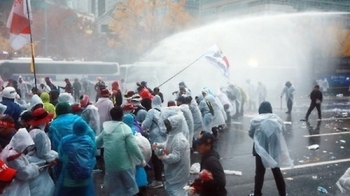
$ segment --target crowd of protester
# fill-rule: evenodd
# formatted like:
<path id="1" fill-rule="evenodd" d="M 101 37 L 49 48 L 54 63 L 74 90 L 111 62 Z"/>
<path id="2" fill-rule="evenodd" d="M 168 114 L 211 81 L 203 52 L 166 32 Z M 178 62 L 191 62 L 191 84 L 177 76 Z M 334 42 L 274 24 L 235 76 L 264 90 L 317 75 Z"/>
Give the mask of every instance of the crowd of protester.
<path id="1" fill-rule="evenodd" d="M 241 87 L 233 84 L 221 88 L 219 93 L 214 93 L 208 88 L 204 87 L 199 95 L 194 95 L 184 82 L 179 82 L 179 89 L 172 94 L 177 96 L 174 100 L 166 100 L 158 87 L 150 89 L 145 81 L 136 84 L 134 89 L 121 89 L 122 84 L 117 80 L 109 88 L 100 77 L 95 86 L 96 96 L 93 101 L 88 94 L 82 93 L 82 87 L 77 80 L 72 84 L 65 78 L 66 87 L 56 87 L 48 77 L 37 86 L 32 88 L 30 92 L 23 87 L 10 83 L 1 91 L 2 100 L 0 106 L 0 143 L 1 147 L 0 160 L 0 167 L 6 167 L 8 175 L 3 195 L 33 195 L 37 196 L 64 195 L 96 195 L 92 176 L 97 160 L 103 160 L 104 176 L 103 191 L 106 195 L 121 196 L 142 195 L 146 189 L 164 188 L 169 196 L 195 195 L 194 194 L 219 196 L 227 195 L 225 174 L 220 162 L 220 156 L 214 149 L 214 143 L 220 138 L 219 133 L 227 128 L 232 119 L 242 118 L 244 102 L 249 103 L 249 109 L 253 110 L 255 106 Z M 189 185 L 191 156 L 192 152 L 197 152 L 202 156 L 200 176 Z M 267 91 L 263 86 L 258 96 L 260 101 L 264 103 Z M 65 92 L 58 93 L 59 88 L 64 89 Z M 151 177 L 146 170 L 151 170 Z M 188 183 L 190 188 L 184 189 Z"/>

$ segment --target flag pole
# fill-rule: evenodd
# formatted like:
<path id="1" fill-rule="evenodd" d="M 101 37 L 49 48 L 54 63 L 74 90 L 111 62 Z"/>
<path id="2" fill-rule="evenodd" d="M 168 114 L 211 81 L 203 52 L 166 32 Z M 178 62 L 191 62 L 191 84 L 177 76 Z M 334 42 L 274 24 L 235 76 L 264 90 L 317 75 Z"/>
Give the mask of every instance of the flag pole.
<path id="1" fill-rule="evenodd" d="M 34 77 L 34 85 L 36 89 L 37 87 L 37 81 L 36 74 L 35 57 L 34 46 L 32 37 L 31 22 L 29 6 L 29 2 L 30 1 L 26 0 L 26 6 L 28 18 L 29 27 L 30 31 L 30 38 L 31 54 L 31 62 L 30 69 L 33 73 Z"/>
<path id="2" fill-rule="evenodd" d="M 205 53 L 203 53 L 203 54 L 192 62 L 187 66 L 181 70 L 171 77 L 159 85 L 158 88 L 160 87 L 175 77 L 187 69 L 200 59 L 207 54 Z"/>

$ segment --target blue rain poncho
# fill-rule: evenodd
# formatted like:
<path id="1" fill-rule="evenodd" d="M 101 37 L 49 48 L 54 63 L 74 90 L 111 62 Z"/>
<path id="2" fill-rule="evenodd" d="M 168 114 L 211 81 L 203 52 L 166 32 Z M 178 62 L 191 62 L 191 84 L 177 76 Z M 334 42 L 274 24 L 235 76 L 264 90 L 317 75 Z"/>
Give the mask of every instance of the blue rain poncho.
<path id="1" fill-rule="evenodd" d="M 199 95 L 197 98 L 197 102 L 199 102 L 199 106 L 198 107 L 202 115 L 203 129 L 204 131 L 209 132 L 211 133 L 212 125 L 214 117 L 211 113 L 209 108 L 206 102 L 203 98 L 202 95 Z"/>
<path id="2" fill-rule="evenodd" d="M 62 164 L 62 170 L 60 174 L 58 183 L 56 184 L 57 189 L 55 193 L 56 196 L 71 194 L 69 195 L 77 194 L 75 195 L 93 196 L 95 195 L 92 175 L 92 171 L 96 164 L 95 154 L 96 150 L 95 142 L 88 134 L 90 128 L 86 122 L 82 120 L 79 120 L 73 124 L 73 133 L 63 137 L 58 148 L 59 157 Z M 82 147 L 89 153 L 89 167 L 91 170 L 91 177 L 83 180 L 74 180 L 68 170 L 69 152 L 73 152 Z M 86 159 L 82 159 L 81 162 L 86 162 Z M 79 190 L 72 190 L 72 188 L 76 188 Z"/>
<path id="3" fill-rule="evenodd" d="M 148 111 L 145 120 L 143 121 L 141 126 L 143 130 L 148 131 L 149 133 L 149 139 L 152 145 L 154 142 L 159 143 L 165 142 L 166 138 L 166 132 L 165 125 L 164 127 L 162 121 L 162 117 L 161 110 L 162 112 L 161 105 L 161 100 L 160 98 L 157 94 L 152 101 L 152 109 Z"/>
<path id="4" fill-rule="evenodd" d="M 164 174 L 166 179 L 165 183 L 165 187 L 166 191 L 169 196 L 183 196 L 187 195 L 186 191 L 182 188 L 188 183 L 190 172 L 190 146 L 188 141 L 182 133 L 183 123 L 186 123 L 181 119 L 185 118 L 180 114 L 169 117 L 168 119 L 171 125 L 171 131 L 170 131 L 166 142 L 162 144 L 159 144 L 159 148 L 163 148 L 169 153 L 160 157 L 164 165 Z"/>
<path id="5" fill-rule="evenodd" d="M 42 165 L 47 164 L 45 163 L 51 162 L 58 158 L 58 152 L 51 150 L 51 144 L 50 140 L 44 131 L 40 129 L 35 128 L 35 129 L 30 130 L 29 134 L 32 138 L 35 144 L 35 149 L 32 153 L 28 153 L 28 157 L 29 162 L 39 164 L 37 163 L 42 163 Z M 55 188 L 54 182 L 50 176 L 48 171 L 48 167 L 44 167 L 40 172 L 39 176 L 38 176 L 29 182 L 30 190 L 32 195 L 43 196 L 49 196 L 53 195 Z M 40 126 L 44 129 L 45 125 Z"/>
<path id="6" fill-rule="evenodd" d="M 51 123 L 49 128 L 48 135 L 51 141 L 51 149 L 57 151 L 58 151 L 58 147 L 63 137 L 73 133 L 73 124 L 77 121 L 81 120 L 83 119 L 79 116 L 75 115 L 71 113 L 66 113 L 68 114 L 62 114 L 56 117 Z M 54 167 L 53 168 L 53 172 L 54 180 L 57 181 L 62 169 L 62 165 L 60 162 Z M 95 138 L 95 134 L 89 126 L 89 130 L 87 131 L 87 135 L 91 137 L 90 138 L 94 140 Z"/>
<path id="7" fill-rule="evenodd" d="M 0 155 L 0 159 L 4 161 L 7 165 L 17 171 L 15 179 L 11 183 L 5 190 L 5 193 L 1 194 L 7 196 L 32 196 L 30 190 L 28 181 L 29 182 L 39 175 L 39 168 L 36 164 L 30 163 L 27 158 L 22 152 L 29 147 L 34 145 L 33 141 L 27 130 L 23 128 L 18 130 L 11 140 L 9 144 L 3 149 Z M 20 155 L 17 158 L 10 160 L 7 159 L 12 156 L 17 156 L 15 155 Z"/>
<path id="8" fill-rule="evenodd" d="M 131 114 L 125 114 L 123 118 L 123 122 L 129 126 L 132 130 L 133 134 L 135 137 L 137 143 L 146 161 L 149 161 L 150 158 L 152 153 L 150 144 L 149 143 L 146 138 L 144 138 L 141 134 L 136 132 L 136 130 L 134 126 L 134 116 Z M 142 166 L 138 166 L 137 164 L 135 174 L 135 179 L 138 186 L 139 187 L 143 187 L 147 185 L 148 184 L 147 175 L 145 170 Z"/>
<path id="9" fill-rule="evenodd" d="M 270 113 L 265 113 L 255 117 L 251 121 L 251 125 L 249 131 L 249 135 L 254 141 L 254 148 L 256 152 L 261 158 L 263 164 L 265 168 L 286 167 L 292 167 L 293 165 L 291 158 L 290 159 L 288 148 L 283 135 L 285 131 L 285 126 L 283 121 L 277 115 Z"/>
<path id="10" fill-rule="evenodd" d="M 135 166 L 131 157 L 132 155 L 136 159 L 141 162 L 143 160 L 143 156 L 137 144 L 133 135 L 130 127 L 124 123 L 119 121 L 108 121 L 103 124 L 103 130 L 100 135 L 96 136 L 96 142 L 97 148 L 104 147 L 105 174 L 104 183 L 106 194 L 115 196 L 124 195 L 134 195 L 138 193 L 138 187 L 135 180 Z"/>
<path id="11" fill-rule="evenodd" d="M 194 124 L 194 128 L 193 137 L 198 138 L 200 132 L 203 131 L 203 127 L 202 116 L 200 111 L 198 105 L 194 99 L 192 99 L 190 105 L 189 103 L 189 108 L 191 112 L 193 119 Z"/>

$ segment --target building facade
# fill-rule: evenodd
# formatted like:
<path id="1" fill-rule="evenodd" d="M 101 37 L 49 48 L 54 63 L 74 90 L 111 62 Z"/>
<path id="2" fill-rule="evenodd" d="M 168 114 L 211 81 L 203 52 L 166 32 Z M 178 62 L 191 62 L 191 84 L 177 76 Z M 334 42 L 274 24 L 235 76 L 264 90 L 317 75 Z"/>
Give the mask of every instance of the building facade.
<path id="1" fill-rule="evenodd" d="M 243 16 L 262 15 L 266 15 L 288 13 L 308 11 L 325 11 L 346 12 L 350 11 L 350 0 L 201 0 L 199 6 L 200 14 L 202 21 L 209 21 L 218 19 L 222 18 L 226 18 L 230 16 Z"/>

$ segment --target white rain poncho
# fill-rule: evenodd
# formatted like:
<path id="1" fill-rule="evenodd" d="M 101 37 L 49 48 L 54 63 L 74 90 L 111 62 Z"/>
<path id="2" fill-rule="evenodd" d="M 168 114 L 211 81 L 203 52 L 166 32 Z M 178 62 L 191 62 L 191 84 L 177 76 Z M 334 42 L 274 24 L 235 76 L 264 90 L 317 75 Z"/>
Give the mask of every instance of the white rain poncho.
<path id="1" fill-rule="evenodd" d="M 145 120 L 143 121 L 141 126 L 143 130 L 145 130 L 149 132 L 149 139 L 152 145 L 154 142 L 159 143 L 165 142 L 166 138 L 166 129 L 163 122 L 162 121 L 164 120 L 161 113 L 162 113 L 161 104 L 161 99 L 157 94 L 152 101 L 152 109 L 148 111 Z"/>
<path id="2" fill-rule="evenodd" d="M 287 104 L 289 99 L 293 104 L 294 100 L 294 96 L 295 90 L 293 86 L 288 87 L 286 86 L 285 86 L 282 91 L 281 96 L 282 97 L 285 93 L 286 95 L 286 102 Z"/>
<path id="3" fill-rule="evenodd" d="M 189 133 L 187 137 L 188 141 L 190 142 L 190 146 L 192 147 L 192 143 L 194 132 L 194 122 L 193 117 L 191 111 L 189 107 L 189 105 L 185 104 L 183 104 L 179 106 L 180 110 L 182 111 L 186 121 L 188 128 Z"/>
<path id="4" fill-rule="evenodd" d="M 339 179 L 336 184 L 341 191 L 341 193 L 346 193 L 350 192 L 350 168 L 348 168 L 345 172 Z"/>
<path id="5" fill-rule="evenodd" d="M 69 93 L 65 93 L 67 92 L 63 93 L 60 93 L 58 97 L 58 103 L 65 102 L 67 102 L 71 105 L 75 103 L 74 97 Z"/>
<path id="6" fill-rule="evenodd" d="M 218 99 L 218 98 L 213 96 L 209 89 L 205 88 L 201 90 L 206 94 L 204 97 L 205 101 L 211 104 L 212 107 L 214 112 L 214 117 L 212 125 L 214 127 L 218 126 L 223 125 L 225 124 L 226 114 L 221 103 Z"/>
<path id="7" fill-rule="evenodd" d="M 39 175 L 39 169 L 37 165 L 30 163 L 24 154 L 21 153 L 30 146 L 34 146 L 34 142 L 29 134 L 26 129 L 19 129 L 13 137 L 10 142 L 3 150 L 0 155 L 0 159 L 4 161 L 8 166 L 16 170 L 17 170 L 16 177 L 11 183 L 5 190 L 5 192 L 1 195 L 10 196 L 31 196 L 31 194 L 28 181 L 29 182 Z M 20 156 L 12 160 L 8 160 L 9 157 L 14 156 L 16 157 L 16 154 Z"/>
<path id="8" fill-rule="evenodd" d="M 199 106 L 198 107 L 202 115 L 203 129 L 204 131 L 209 132 L 211 133 L 212 125 L 214 117 L 213 116 L 210 112 L 210 110 L 206 102 L 203 98 L 202 95 L 199 95 L 197 98 L 197 102 L 199 102 Z"/>
<path id="9" fill-rule="evenodd" d="M 29 162 L 38 164 L 39 163 L 44 163 L 51 162 L 58 158 L 58 152 L 51 150 L 51 144 L 50 140 L 44 131 L 40 129 L 32 129 L 29 133 L 33 140 L 35 144 L 35 148 L 36 150 L 31 153 L 27 155 Z M 39 176 L 29 182 L 29 184 L 32 195 L 43 196 L 48 196 L 53 195 L 55 188 L 54 182 L 50 176 L 48 171 L 48 167 L 41 169 Z"/>
<path id="10" fill-rule="evenodd" d="M 238 112 L 241 112 L 241 107 L 240 107 L 244 100 L 243 99 L 242 95 L 241 90 L 238 86 L 232 84 L 227 88 L 225 90 L 227 95 L 232 105 L 236 108 L 235 111 L 238 109 Z"/>
<path id="11" fill-rule="evenodd" d="M 190 105 L 189 103 L 189 108 L 192 114 L 194 125 L 194 131 L 193 136 L 196 138 L 198 138 L 199 134 L 203 129 L 203 125 L 201 112 L 200 111 L 198 105 L 194 99 L 192 99 Z"/>
<path id="12" fill-rule="evenodd" d="M 167 107 L 162 109 L 162 120 L 164 120 L 172 116 L 176 115 L 180 113 L 184 118 L 183 119 L 185 123 L 182 125 L 183 127 L 182 131 L 183 135 L 188 139 L 186 140 L 191 141 L 193 140 L 189 140 L 190 136 L 189 125 L 191 123 L 193 123 L 193 118 L 191 121 L 192 115 L 187 112 L 187 114 L 185 114 L 184 110 L 177 106 L 170 106 L 172 107 Z M 172 110 L 174 112 L 172 112 L 168 110 Z M 164 128 L 165 128 L 164 122 L 163 124 Z M 187 119 L 185 118 L 188 117 Z"/>
<path id="13" fill-rule="evenodd" d="M 254 147 L 256 152 L 261 158 L 263 164 L 265 168 L 288 167 L 292 167 L 293 165 L 291 158 L 290 159 L 288 148 L 283 135 L 285 128 L 284 122 L 277 115 L 270 113 L 265 113 L 255 117 L 251 121 L 251 125 L 249 131 L 249 135 L 254 141 Z"/>
<path id="14" fill-rule="evenodd" d="M 159 145 L 160 148 L 164 147 L 164 149 L 168 152 L 167 155 L 161 156 L 160 158 L 164 164 L 164 174 L 166 179 L 165 186 L 166 191 L 168 196 L 183 196 L 187 195 L 186 191 L 182 188 L 187 184 L 189 178 L 190 172 L 190 150 L 189 143 L 182 133 L 182 129 L 184 121 L 181 119 L 185 118 L 180 114 L 176 115 L 168 118 L 172 127 L 170 131 L 166 142 Z"/>
<path id="15" fill-rule="evenodd" d="M 43 102 L 41 98 L 37 95 L 36 94 L 32 96 L 29 106 L 28 110 L 32 111 L 34 107 L 40 104 L 43 106 Z"/>
<path id="16" fill-rule="evenodd" d="M 98 108 L 95 106 L 91 104 L 88 104 L 84 109 L 81 114 L 81 117 L 84 119 L 94 132 L 96 136 L 100 134 L 100 117 L 98 112 Z"/>
<path id="17" fill-rule="evenodd" d="M 230 113 L 229 114 L 231 117 L 235 115 L 236 111 L 236 109 L 235 105 L 233 106 L 232 104 L 225 93 L 220 90 L 218 94 L 217 95 L 217 96 L 221 103 L 224 107 L 225 109 L 225 104 L 227 108 L 226 111 Z"/>
<path id="18" fill-rule="evenodd" d="M 104 122 L 112 120 L 110 115 L 110 111 L 114 106 L 113 102 L 108 98 L 104 97 L 100 97 L 95 104 L 95 105 L 98 109 L 98 111 L 100 118 L 100 129 L 102 129 L 102 126 Z"/>

